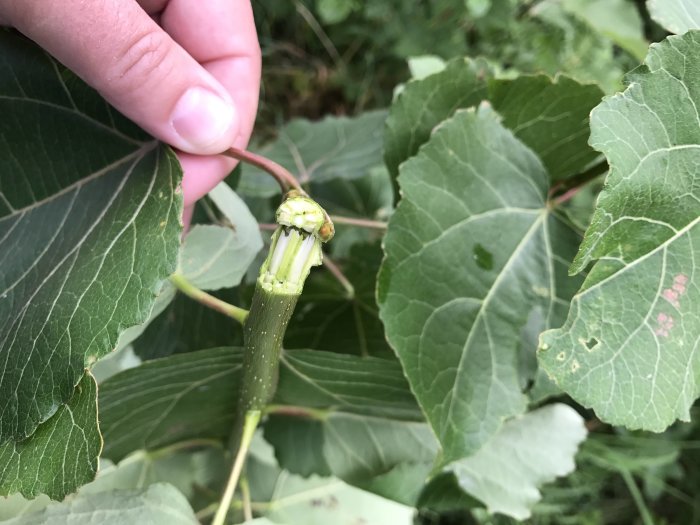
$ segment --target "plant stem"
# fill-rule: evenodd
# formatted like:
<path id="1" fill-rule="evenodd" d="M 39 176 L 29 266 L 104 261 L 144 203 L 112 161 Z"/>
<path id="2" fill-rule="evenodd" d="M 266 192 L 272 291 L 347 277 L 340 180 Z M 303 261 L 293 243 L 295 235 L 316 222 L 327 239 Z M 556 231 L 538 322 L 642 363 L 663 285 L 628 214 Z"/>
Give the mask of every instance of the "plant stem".
<path id="1" fill-rule="evenodd" d="M 332 221 L 337 224 L 343 224 L 356 226 L 373 229 L 386 230 L 388 225 L 386 222 L 367 219 L 356 218 L 333 215 L 331 218 Z"/>
<path id="2" fill-rule="evenodd" d="M 294 188 L 303 195 L 306 195 L 299 182 L 288 170 L 279 164 L 269 159 L 253 153 L 233 147 L 232 147 L 222 153 L 222 155 L 230 157 L 239 160 L 257 167 L 265 171 L 274 177 L 281 187 L 283 193 L 286 193 L 290 188 Z"/>
<path id="3" fill-rule="evenodd" d="M 355 292 L 354 287 L 347 277 L 343 273 L 341 269 L 324 253 L 323 263 L 330 273 L 332 274 L 345 290 L 348 299 L 353 299 L 355 296 Z"/>
<path id="4" fill-rule="evenodd" d="M 298 294 L 286 294 L 266 290 L 258 283 L 254 294 L 249 316 L 244 327 L 245 348 L 239 401 L 241 414 L 254 410 L 263 410 L 269 401 L 276 387 L 283 338 L 298 298 Z"/>
<path id="5" fill-rule="evenodd" d="M 275 405 L 271 404 L 266 406 L 264 413 L 266 414 L 281 415 L 294 417 L 298 417 L 317 420 L 321 421 L 325 420 L 332 411 L 325 409 L 317 409 L 306 407 L 287 405 Z"/>
<path id="6" fill-rule="evenodd" d="M 224 525 L 226 516 L 230 507 L 238 480 L 242 471 L 250 445 L 262 413 L 258 410 L 253 410 L 246 413 L 241 440 L 229 478 L 223 495 L 218 508 L 211 525 Z"/>
<path id="7" fill-rule="evenodd" d="M 585 171 L 565 180 L 553 185 L 549 193 L 549 198 L 557 205 L 567 201 L 575 194 L 577 190 L 604 173 L 610 169 L 606 160 L 602 160 L 591 166 Z"/>
<path id="8" fill-rule="evenodd" d="M 181 292 L 196 301 L 227 316 L 233 318 L 243 326 L 248 315 L 248 311 L 242 308 L 232 305 L 213 296 L 201 290 L 188 281 L 182 274 L 174 273 L 170 278 L 170 282 Z"/>
<path id="9" fill-rule="evenodd" d="M 629 471 L 625 469 L 619 469 L 619 472 L 628 488 L 638 510 L 641 518 L 644 525 L 654 525 L 654 521 L 645 503 L 641 493 Z"/>
<path id="10" fill-rule="evenodd" d="M 243 476 L 240 482 L 242 499 L 244 518 L 246 521 L 250 521 L 253 519 L 251 502 L 251 497 L 250 488 L 247 477 Z"/>

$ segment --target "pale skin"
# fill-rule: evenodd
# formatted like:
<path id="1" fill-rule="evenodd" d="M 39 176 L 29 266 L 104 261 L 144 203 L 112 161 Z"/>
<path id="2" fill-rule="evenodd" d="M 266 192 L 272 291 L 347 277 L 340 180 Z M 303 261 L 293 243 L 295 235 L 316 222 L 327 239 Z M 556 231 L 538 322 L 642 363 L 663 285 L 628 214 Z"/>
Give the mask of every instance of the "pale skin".
<path id="1" fill-rule="evenodd" d="M 236 161 L 217 155 L 231 146 L 245 148 L 251 135 L 257 109 L 260 79 L 261 57 L 250 0 L 0 0 L 0 24 L 14 27 L 36 42 L 95 88 L 117 109 L 159 139 L 175 147 L 184 170 L 183 190 L 187 223 L 193 204 L 229 173 Z"/>

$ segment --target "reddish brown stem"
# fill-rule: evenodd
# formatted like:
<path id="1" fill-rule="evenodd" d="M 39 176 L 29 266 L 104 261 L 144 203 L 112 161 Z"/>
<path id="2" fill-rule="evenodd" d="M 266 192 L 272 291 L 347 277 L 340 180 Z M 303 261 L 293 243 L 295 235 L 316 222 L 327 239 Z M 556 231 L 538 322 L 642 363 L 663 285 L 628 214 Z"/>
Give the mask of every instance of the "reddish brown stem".
<path id="1" fill-rule="evenodd" d="M 299 182 L 288 170 L 279 164 L 269 159 L 253 153 L 233 147 L 232 147 L 221 154 L 227 156 L 257 167 L 265 171 L 271 175 L 276 179 L 284 193 L 293 188 L 306 195 Z"/>

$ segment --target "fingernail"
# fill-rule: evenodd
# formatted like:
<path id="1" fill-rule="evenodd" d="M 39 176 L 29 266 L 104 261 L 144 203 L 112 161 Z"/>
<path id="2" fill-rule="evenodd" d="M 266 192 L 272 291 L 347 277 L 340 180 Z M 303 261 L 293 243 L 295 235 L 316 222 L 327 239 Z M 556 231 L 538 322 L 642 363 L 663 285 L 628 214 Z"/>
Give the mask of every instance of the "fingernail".
<path id="1" fill-rule="evenodd" d="M 177 133 L 192 149 L 195 154 L 201 149 L 205 149 L 219 142 L 234 124 L 235 111 L 232 105 L 208 89 L 199 87 L 195 87 L 187 90 L 176 104 L 172 112 L 171 119 L 172 126 Z"/>

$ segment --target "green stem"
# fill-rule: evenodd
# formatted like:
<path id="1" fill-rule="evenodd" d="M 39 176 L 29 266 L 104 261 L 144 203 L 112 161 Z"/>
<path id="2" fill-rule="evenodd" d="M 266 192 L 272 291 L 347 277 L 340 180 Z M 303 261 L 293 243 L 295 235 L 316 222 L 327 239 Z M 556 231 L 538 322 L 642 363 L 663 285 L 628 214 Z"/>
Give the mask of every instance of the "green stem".
<path id="1" fill-rule="evenodd" d="M 285 168 L 279 164 L 271 160 L 251 152 L 232 147 L 222 153 L 222 155 L 236 159 L 257 167 L 265 171 L 276 179 L 284 194 L 292 187 L 304 195 L 306 194 L 302 188 L 298 180 Z"/>
<path id="2" fill-rule="evenodd" d="M 268 404 L 265 409 L 264 414 L 268 414 L 290 416 L 317 420 L 321 421 L 326 420 L 333 411 L 326 409 L 318 409 L 307 407 L 288 405 L 280 405 Z"/>
<path id="3" fill-rule="evenodd" d="M 276 387 L 283 339 L 288 324 L 299 296 L 298 294 L 286 294 L 265 289 L 261 284 L 257 283 L 249 315 L 244 326 L 244 341 L 245 345 L 241 388 L 239 400 L 239 410 L 242 415 L 251 410 L 263 410 L 270 400 Z"/>
<path id="4" fill-rule="evenodd" d="M 248 480 L 244 474 L 240 481 L 244 519 L 246 521 L 252 521 L 253 517 L 252 511 L 251 496 L 250 488 Z"/>
<path id="5" fill-rule="evenodd" d="M 227 514 L 231 504 L 237 483 L 242 471 L 250 445 L 261 416 L 261 412 L 257 410 L 253 410 L 246 413 L 240 445 L 223 495 L 218 508 L 211 525 L 224 525 Z"/>
<path id="6" fill-rule="evenodd" d="M 355 290 L 353 285 L 338 266 L 329 258 L 327 254 L 324 254 L 323 263 L 326 268 L 336 279 L 339 283 L 344 289 L 346 293 L 347 299 L 353 299 L 355 296 Z"/>
<path id="7" fill-rule="evenodd" d="M 620 469 L 619 471 L 636 505 L 642 519 L 643 525 L 654 525 L 653 519 L 645 503 L 642 495 L 633 478 L 633 477 L 629 471 L 625 469 Z"/>
<path id="8" fill-rule="evenodd" d="M 342 224 L 355 226 L 373 229 L 386 230 L 388 226 L 386 222 L 368 219 L 356 218 L 333 215 L 329 217 L 336 224 Z"/>
<path id="9" fill-rule="evenodd" d="M 232 318 L 243 325 L 246 321 L 248 315 L 248 311 L 242 308 L 232 305 L 213 296 L 197 288 L 191 283 L 181 274 L 177 273 L 170 276 L 170 282 L 181 292 L 196 301 L 227 316 Z"/>

